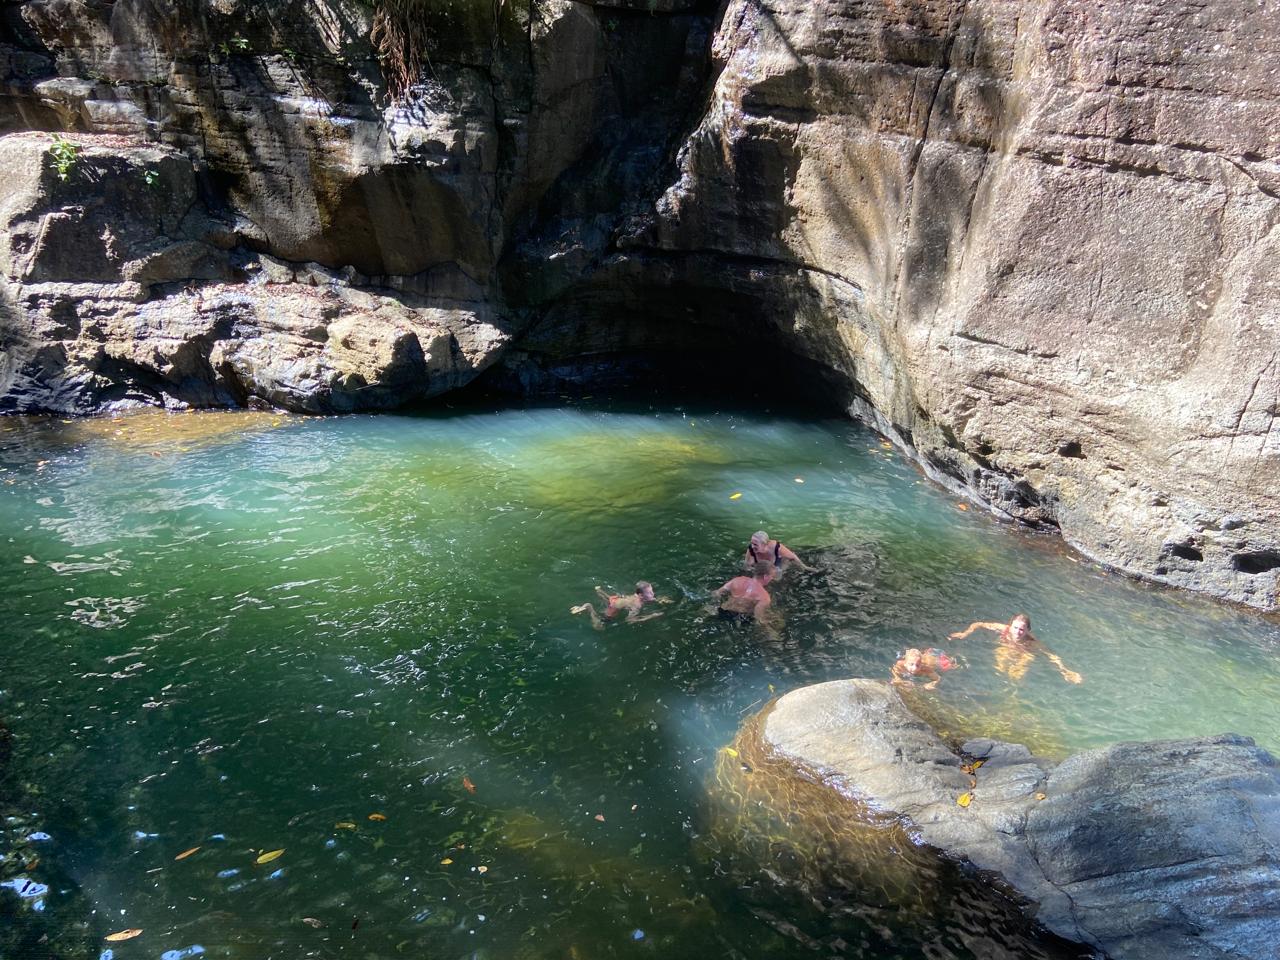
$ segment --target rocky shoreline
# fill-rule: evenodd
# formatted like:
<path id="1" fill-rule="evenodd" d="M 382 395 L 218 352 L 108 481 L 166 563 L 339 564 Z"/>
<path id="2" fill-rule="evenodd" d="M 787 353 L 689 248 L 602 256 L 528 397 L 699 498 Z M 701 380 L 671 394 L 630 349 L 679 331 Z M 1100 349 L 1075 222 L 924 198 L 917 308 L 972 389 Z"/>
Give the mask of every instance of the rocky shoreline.
<path id="1" fill-rule="evenodd" d="M 1029 901 L 1027 912 L 1052 933 L 1101 950 L 1116 960 L 1228 960 L 1263 960 L 1274 955 L 1274 934 L 1280 911 L 1280 764 L 1247 738 L 1232 735 L 1184 740 L 1118 744 L 1077 754 L 1057 763 L 1033 756 L 1024 746 L 985 739 L 968 741 L 955 750 L 904 704 L 895 689 L 885 682 L 858 679 L 831 682 L 791 691 L 766 709 L 757 728 L 762 749 L 791 764 L 795 776 L 815 781 L 857 803 L 871 820 L 899 821 L 916 842 L 976 867 Z"/>

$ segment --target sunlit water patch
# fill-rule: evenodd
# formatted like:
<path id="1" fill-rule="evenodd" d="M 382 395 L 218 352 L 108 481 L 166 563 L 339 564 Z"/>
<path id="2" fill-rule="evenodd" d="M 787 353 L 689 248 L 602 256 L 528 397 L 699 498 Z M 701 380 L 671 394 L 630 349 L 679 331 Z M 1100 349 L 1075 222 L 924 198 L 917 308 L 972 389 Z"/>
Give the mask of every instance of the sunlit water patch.
<path id="1" fill-rule="evenodd" d="M 707 777 L 744 718 L 790 687 L 844 676 L 884 676 L 903 647 L 944 647 L 964 660 L 928 698 L 953 732 L 1009 736 L 1055 754 L 1123 739 L 1241 732 L 1280 748 L 1280 629 L 1263 617 L 1106 575 L 1045 539 L 964 509 L 865 431 L 848 423 L 710 411 L 577 408 L 323 419 L 254 414 L 146 415 L 113 420 L 0 419 L 0 537 L 4 537 L 0 714 L 17 738 L 15 769 L 44 838 L 7 859 L 0 896 L 27 896 L 16 908 L 58 912 L 44 870 L 75 881 L 94 908 L 98 932 L 144 931 L 110 946 L 114 957 L 395 957 L 808 956 L 814 947 L 851 956 L 970 956 L 984 942 L 1021 957 L 1058 948 L 1009 928 L 958 937 L 939 921 L 1005 923 L 966 906 L 886 926 L 887 894 L 827 912 L 819 899 L 780 888 L 773 903 L 763 863 L 708 841 Z M 787 579 L 775 593 L 782 624 L 773 637 L 707 617 L 708 592 L 735 573 L 750 533 L 763 526 L 820 570 Z M 1017 681 L 997 670 L 994 636 L 945 639 L 972 620 L 1005 620 L 1019 610 L 1084 683 L 1071 686 L 1041 657 Z M 657 620 L 596 631 L 568 607 L 646 578 L 674 601 Z M 969 903 L 962 878 L 930 877 L 929 894 Z"/>

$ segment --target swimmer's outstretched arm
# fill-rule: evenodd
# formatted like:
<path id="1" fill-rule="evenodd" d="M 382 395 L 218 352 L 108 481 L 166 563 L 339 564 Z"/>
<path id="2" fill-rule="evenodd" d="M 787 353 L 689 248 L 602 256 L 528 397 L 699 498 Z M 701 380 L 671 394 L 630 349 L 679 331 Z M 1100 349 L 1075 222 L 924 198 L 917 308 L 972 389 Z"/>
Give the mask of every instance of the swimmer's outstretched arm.
<path id="1" fill-rule="evenodd" d="M 1077 684 L 1081 684 L 1083 679 L 1080 674 L 1066 667 L 1065 663 L 1041 641 L 1037 639 L 1034 644 L 1059 671 L 1064 680 L 1070 683 Z"/>
<path id="2" fill-rule="evenodd" d="M 597 594 L 603 602 L 607 605 L 612 601 L 611 595 L 606 592 L 601 586 L 597 585 L 594 589 Z"/>
<path id="3" fill-rule="evenodd" d="M 964 639 L 971 635 L 976 629 L 984 629 L 999 633 L 1003 632 L 1006 628 L 1008 624 L 989 622 L 973 622 L 965 630 L 958 632 L 954 632 L 948 635 L 948 639 Z"/>
<path id="4" fill-rule="evenodd" d="M 794 552 L 784 545 L 779 545 L 779 553 L 780 557 L 794 564 L 804 571 L 812 571 L 816 569 L 804 563 Z"/>
<path id="5" fill-rule="evenodd" d="M 663 612 L 659 611 L 643 615 L 636 615 L 637 611 L 633 610 L 626 618 L 626 623 L 633 624 L 657 618 L 663 616 Z"/>

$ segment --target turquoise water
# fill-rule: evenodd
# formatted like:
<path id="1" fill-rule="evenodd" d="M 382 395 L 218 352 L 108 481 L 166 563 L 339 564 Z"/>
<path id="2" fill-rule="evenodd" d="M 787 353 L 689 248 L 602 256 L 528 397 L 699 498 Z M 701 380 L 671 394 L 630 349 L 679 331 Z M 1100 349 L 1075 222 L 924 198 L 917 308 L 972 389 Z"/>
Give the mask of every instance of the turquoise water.
<path id="1" fill-rule="evenodd" d="M 402 957 L 809 956 L 814 945 L 849 956 L 1053 956 L 1053 945 L 1010 929 L 1004 954 L 937 924 L 867 925 L 791 898 L 762 905 L 757 882 L 709 862 L 697 843 L 707 821 L 706 773 L 743 718 L 791 687 L 850 675 L 885 676 L 903 646 L 942 646 L 963 656 L 967 667 L 948 674 L 933 699 L 957 731 L 1020 737 L 1053 754 L 1123 739 L 1240 732 L 1280 749 L 1280 629 L 1266 618 L 1103 574 L 1057 544 L 960 506 L 867 431 L 848 423 L 704 410 L 581 407 L 523 410 L 460 409 L 431 415 L 306 419 L 246 414 L 157 415 L 75 422 L 13 418 L 0 421 L 1 715 L 15 735 L 15 772 L 31 790 L 10 830 L 4 876 L 44 883 L 44 919 L 74 906 L 57 892 L 74 884 L 91 910 L 93 957 L 233 957 Z M 775 637 L 706 617 L 706 594 L 734 573 L 751 531 L 763 526 L 821 569 L 775 591 L 782 623 Z M 1070 686 L 1041 659 L 1017 682 L 997 672 L 991 635 L 944 639 L 973 620 L 1006 619 L 1019 609 L 1084 682 Z M 621 591 L 643 577 L 674 601 L 659 620 L 597 632 L 567 610 L 602 586 Z M 100 937 L 129 927 L 145 931 L 129 942 L 104 944 Z"/>

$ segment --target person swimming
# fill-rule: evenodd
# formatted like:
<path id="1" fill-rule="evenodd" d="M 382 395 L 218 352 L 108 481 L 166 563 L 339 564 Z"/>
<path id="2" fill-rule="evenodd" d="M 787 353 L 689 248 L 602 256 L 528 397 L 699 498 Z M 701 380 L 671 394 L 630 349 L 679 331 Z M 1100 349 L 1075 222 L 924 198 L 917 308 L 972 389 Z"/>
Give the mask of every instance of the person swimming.
<path id="1" fill-rule="evenodd" d="M 1021 680 L 1027 672 L 1037 653 L 1042 653 L 1059 671 L 1063 679 L 1069 683 L 1080 684 L 1083 678 L 1080 674 L 1068 668 L 1058 656 L 1032 634 L 1030 617 L 1024 613 L 1018 613 L 1008 624 L 991 622 L 973 622 L 965 630 L 949 634 L 949 639 L 957 640 L 966 638 L 979 628 L 998 633 L 998 644 L 995 664 L 997 671 L 1005 674 L 1012 680 Z"/>
<path id="2" fill-rule="evenodd" d="M 892 667 L 892 681 L 895 685 L 911 686 L 911 679 L 922 679 L 928 681 L 924 685 L 924 689 L 935 689 L 941 680 L 941 673 L 957 668 L 961 665 L 953 658 L 938 648 L 930 648 L 925 651 L 915 648 L 908 648 Z"/>
<path id="3" fill-rule="evenodd" d="M 599 614 L 591 603 L 583 603 L 570 608 L 571 615 L 589 612 L 594 629 L 603 630 L 605 620 L 612 620 L 625 610 L 625 623 L 638 623 L 661 616 L 661 611 L 651 613 L 642 616 L 641 611 L 646 603 L 669 603 L 670 599 L 657 597 L 649 581 L 638 581 L 633 594 L 609 594 L 600 586 L 594 587 L 604 606 L 603 614 Z"/>
<path id="4" fill-rule="evenodd" d="M 772 604 L 772 598 L 767 589 L 777 573 L 775 566 L 767 560 L 761 559 L 754 564 L 750 576 L 741 575 L 732 579 L 712 592 L 715 598 L 725 597 L 718 606 L 718 614 L 725 619 L 752 619 L 763 624 Z"/>
<path id="5" fill-rule="evenodd" d="M 757 562 L 764 561 L 769 562 L 778 574 L 793 565 L 798 566 L 802 571 L 815 569 L 808 566 L 791 550 L 776 540 L 772 540 L 765 531 L 758 531 L 752 535 L 744 557 L 744 568 L 750 571 Z"/>

